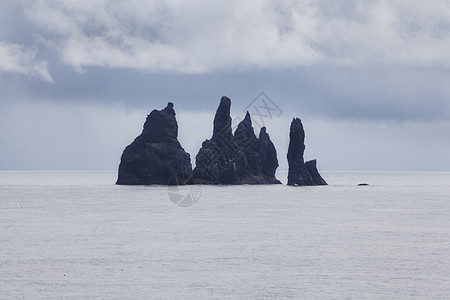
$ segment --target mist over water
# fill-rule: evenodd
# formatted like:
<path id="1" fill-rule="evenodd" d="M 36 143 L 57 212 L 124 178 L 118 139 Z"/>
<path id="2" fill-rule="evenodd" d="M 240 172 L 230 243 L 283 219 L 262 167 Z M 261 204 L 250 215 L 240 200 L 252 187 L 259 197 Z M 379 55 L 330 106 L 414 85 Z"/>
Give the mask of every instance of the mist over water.
<path id="1" fill-rule="evenodd" d="M 146 115 L 154 108 L 161 109 L 168 103 L 162 102 L 149 104 L 147 109 L 129 110 L 119 106 L 97 107 L 86 105 L 66 105 L 22 103 L 16 107 L 8 107 L 0 109 L 0 170 L 117 170 L 122 152 L 141 132 Z M 305 126 L 306 140 L 305 160 L 317 159 L 319 171 L 375 170 L 380 171 L 450 171 L 450 161 L 447 156 L 450 151 L 450 140 L 445 138 L 450 130 L 450 122 L 414 122 L 381 124 L 376 122 L 348 120 L 344 121 L 309 118 L 305 113 L 295 113 L 283 106 L 283 116 L 266 119 L 264 124 L 277 150 L 280 170 L 288 170 L 286 157 L 289 140 L 289 125 L 293 117 L 300 117 Z M 178 101 L 175 105 L 179 130 L 179 142 L 191 156 L 192 165 L 195 165 L 195 158 L 204 140 L 211 138 L 215 106 L 210 111 L 194 112 L 179 109 Z M 244 106 L 232 105 L 236 108 L 232 113 L 234 129 L 245 115 Z M 254 121 L 255 131 L 258 135 L 260 129 Z"/>
<path id="2" fill-rule="evenodd" d="M 450 173 L 426 173 L 322 172 L 329 185 L 321 187 L 289 187 L 282 185 L 248 186 L 197 186 L 202 192 L 194 206 L 180 207 L 171 203 L 166 186 L 115 186 L 116 172 L 60 172 L 0 171 L 0 289 L 2 296 L 8 299 L 89 298 L 124 299 L 147 298 L 219 299 L 280 298 L 287 299 L 386 298 L 449 299 L 448 280 L 450 276 Z M 285 182 L 285 173 L 280 173 L 278 177 Z M 359 182 L 370 185 L 358 187 Z"/>

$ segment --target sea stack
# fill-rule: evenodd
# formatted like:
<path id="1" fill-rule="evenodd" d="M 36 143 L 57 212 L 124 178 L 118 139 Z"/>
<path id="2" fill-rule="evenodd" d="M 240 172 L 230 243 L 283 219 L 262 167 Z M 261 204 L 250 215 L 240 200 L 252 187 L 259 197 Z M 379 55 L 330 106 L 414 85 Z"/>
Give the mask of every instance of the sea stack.
<path id="1" fill-rule="evenodd" d="M 239 123 L 234 135 L 235 142 L 244 154 L 247 161 L 247 169 L 248 173 L 246 183 L 251 184 L 280 184 L 281 182 L 275 177 L 275 173 L 278 166 L 277 153 L 274 145 L 270 139 L 269 135 L 266 131 L 266 127 L 261 127 L 258 138 L 256 137 L 249 112 L 247 112 L 245 118 Z"/>
<path id="2" fill-rule="evenodd" d="M 294 118 L 290 127 L 290 139 L 287 157 L 289 168 L 287 185 L 300 186 L 327 185 L 326 181 L 322 178 L 317 169 L 316 164 L 316 160 L 312 160 L 305 163 L 304 160 L 304 154 L 305 146 L 304 142 L 305 138 L 305 134 L 301 120 L 298 118 Z"/>
<path id="3" fill-rule="evenodd" d="M 190 178 L 192 174 L 192 166 L 190 160 L 190 156 L 183 148 L 177 139 L 178 133 L 178 127 L 173 106 L 173 103 L 169 102 L 164 110 L 154 110 L 148 115 L 144 124 L 142 133 L 129 145 L 125 149 L 121 157 L 121 161 L 119 166 L 118 177 L 116 184 L 125 185 L 145 185 L 158 184 L 162 185 L 173 184 L 185 184 Z"/>
<path id="4" fill-rule="evenodd" d="M 238 126 L 233 136 L 231 124 L 232 120 L 230 114 L 231 100 L 226 96 L 222 97 L 213 122 L 213 135 L 210 140 L 205 140 L 196 157 L 196 167 L 193 172 L 192 183 L 209 184 L 269 184 L 280 183 L 275 177 L 275 171 L 278 166 L 275 148 L 264 128 L 261 130 L 259 139 L 255 136 L 251 121 L 250 115 L 247 111 L 246 117 Z"/>

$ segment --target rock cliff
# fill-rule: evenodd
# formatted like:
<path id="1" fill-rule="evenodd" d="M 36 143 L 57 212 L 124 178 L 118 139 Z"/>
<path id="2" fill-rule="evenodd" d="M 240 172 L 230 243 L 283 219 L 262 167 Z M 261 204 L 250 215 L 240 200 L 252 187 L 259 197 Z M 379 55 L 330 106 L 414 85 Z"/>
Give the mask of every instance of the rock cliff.
<path id="1" fill-rule="evenodd" d="M 185 184 L 192 174 L 192 168 L 190 160 L 190 155 L 184 151 L 177 138 L 178 134 L 178 127 L 172 103 L 169 102 L 166 108 L 162 110 L 154 110 L 148 115 L 144 125 L 142 133 L 129 145 L 125 149 L 122 155 L 116 184 L 127 185 L 144 185 L 159 184 L 163 185 L 172 184 Z"/>

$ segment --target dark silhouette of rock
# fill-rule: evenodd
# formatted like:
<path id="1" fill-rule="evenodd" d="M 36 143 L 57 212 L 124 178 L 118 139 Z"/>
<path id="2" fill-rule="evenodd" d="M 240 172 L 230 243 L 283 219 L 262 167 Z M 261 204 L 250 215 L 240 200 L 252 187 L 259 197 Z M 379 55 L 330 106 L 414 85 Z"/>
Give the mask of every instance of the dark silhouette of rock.
<path id="1" fill-rule="evenodd" d="M 244 120 L 239 123 L 234 135 L 235 141 L 239 148 L 243 151 L 247 161 L 247 167 L 248 173 L 245 183 L 252 184 L 280 184 L 281 182 L 275 178 L 275 172 L 278 167 L 277 152 L 267 132 L 265 127 L 262 127 L 259 134 L 259 138 L 256 137 L 252 124 L 249 112 L 247 112 Z"/>
<path id="2" fill-rule="evenodd" d="M 305 134 L 301 120 L 298 118 L 294 118 L 290 127 L 290 139 L 287 157 L 289 166 L 288 179 L 288 185 L 296 185 L 300 186 L 309 185 L 307 186 L 316 185 L 327 185 L 326 181 L 321 177 L 316 167 L 316 160 L 313 160 L 306 163 L 304 161 L 304 157 L 305 143 L 304 145 Z"/>
<path id="3" fill-rule="evenodd" d="M 317 160 L 315 159 L 306 162 L 305 165 L 307 169 L 309 174 L 311 175 L 314 185 L 327 185 L 327 182 L 322 178 L 317 169 Z"/>
<path id="4" fill-rule="evenodd" d="M 303 126 L 300 119 L 294 118 L 290 126 L 290 139 L 287 157 L 288 161 L 289 168 L 288 177 L 288 185 L 312 185 L 312 178 L 306 168 L 303 157 L 304 155 L 305 146 L 304 142 L 305 136 Z"/>
<path id="5" fill-rule="evenodd" d="M 238 184 L 245 178 L 246 172 L 246 161 L 245 156 L 234 142 L 234 138 L 232 134 L 230 110 L 231 104 L 231 100 L 226 97 L 222 97 L 214 118 L 213 138 L 204 141 L 196 157 L 196 167 L 193 172 L 192 183 L 211 184 Z"/>
<path id="6" fill-rule="evenodd" d="M 252 125 L 250 114 L 247 111 L 245 118 L 238 125 L 234 133 L 235 142 L 245 155 L 247 162 L 247 169 L 252 170 L 256 173 L 261 170 L 260 161 L 261 160 L 259 150 L 259 142 L 254 132 Z"/>
<path id="7" fill-rule="evenodd" d="M 266 131 L 266 127 L 262 127 L 260 131 L 259 138 L 260 165 L 262 166 L 262 172 L 264 179 L 266 183 L 281 184 L 281 182 L 275 178 L 275 174 L 276 170 L 279 166 L 277 158 L 277 154 L 276 149 L 274 145 L 270 139 L 269 135 Z"/>
<path id="8" fill-rule="evenodd" d="M 222 97 L 218 108 L 215 115 L 213 123 L 213 135 L 211 140 L 220 144 L 230 146 L 233 140 L 232 128 L 231 127 L 232 119 L 230 115 L 231 104 L 231 100 L 227 97 Z"/>
<path id="9" fill-rule="evenodd" d="M 178 127 L 172 103 L 169 102 L 166 108 L 160 111 L 154 110 L 148 115 L 144 125 L 142 133 L 129 145 L 124 149 L 119 167 L 117 184 L 125 185 L 176 184 L 185 184 L 192 174 L 192 168 L 189 154 L 185 152 L 177 139 L 178 133 Z"/>
<path id="10" fill-rule="evenodd" d="M 226 97 L 222 97 L 214 119 L 214 126 L 212 138 L 203 142 L 202 146 L 196 157 L 196 167 L 193 172 L 192 183 L 213 184 L 267 184 L 280 183 L 275 177 L 275 171 L 278 166 L 275 148 L 264 128 L 261 130 L 259 139 L 255 136 L 251 121 L 250 115 L 247 111 L 246 117 L 241 121 L 233 136 L 231 125 L 231 118 L 230 114 L 231 100 Z"/>

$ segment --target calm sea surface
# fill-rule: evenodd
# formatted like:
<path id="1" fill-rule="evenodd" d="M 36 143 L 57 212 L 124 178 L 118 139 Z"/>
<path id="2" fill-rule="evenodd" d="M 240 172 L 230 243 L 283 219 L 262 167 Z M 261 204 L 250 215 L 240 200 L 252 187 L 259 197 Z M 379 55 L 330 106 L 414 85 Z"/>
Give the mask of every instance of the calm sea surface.
<path id="1" fill-rule="evenodd" d="M 280 299 L 450 299 L 450 173 L 372 173 L 324 172 L 323 176 L 331 185 L 322 187 L 289 187 L 282 185 L 258 186 L 199 186 L 176 189 L 159 186 L 115 186 L 116 172 L 56 172 L 0 171 L 0 299 Z M 285 181 L 285 173 L 278 177 Z M 356 186 L 367 182 L 369 186 Z"/>

